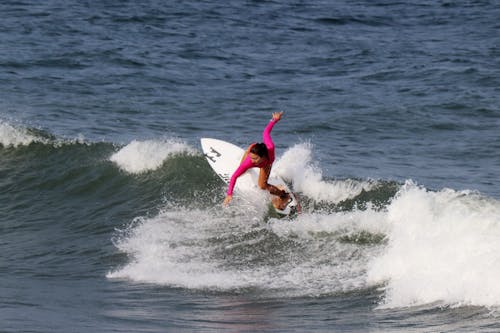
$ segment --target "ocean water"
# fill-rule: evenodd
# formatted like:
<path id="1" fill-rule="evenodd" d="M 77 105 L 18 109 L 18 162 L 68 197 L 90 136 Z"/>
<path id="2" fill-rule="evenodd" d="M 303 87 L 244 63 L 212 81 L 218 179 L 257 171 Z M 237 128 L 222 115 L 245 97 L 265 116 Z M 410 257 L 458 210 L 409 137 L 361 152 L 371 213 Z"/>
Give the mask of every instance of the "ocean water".
<path id="1" fill-rule="evenodd" d="M 500 174 L 500 136 L 500 3 L 496 1 L 230 1 L 46 1 L 1 1 L 0 7 L 0 332 L 500 332 Z M 273 170 L 291 185 L 302 201 L 302 214 L 291 218 L 277 218 L 264 202 L 249 203 L 237 195 L 229 208 L 222 208 L 225 188 L 203 157 L 199 141 L 202 136 L 228 140 L 243 147 L 258 140 L 272 112 L 284 110 L 283 120 L 272 131 L 278 154 Z"/>

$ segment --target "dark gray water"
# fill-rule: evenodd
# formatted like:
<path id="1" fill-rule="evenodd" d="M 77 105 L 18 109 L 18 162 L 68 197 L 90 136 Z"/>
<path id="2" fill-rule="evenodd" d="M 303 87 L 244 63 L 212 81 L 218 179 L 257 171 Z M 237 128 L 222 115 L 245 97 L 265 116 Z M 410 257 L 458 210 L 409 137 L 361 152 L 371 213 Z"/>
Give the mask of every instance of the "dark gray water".
<path id="1" fill-rule="evenodd" d="M 0 330 L 7 332 L 85 332 L 244 331 L 441 332 L 498 331 L 500 238 L 499 141 L 500 110 L 500 4 L 496 1 L 421 1 L 417 3 L 389 1 L 234 1 L 228 4 L 210 1 L 147 2 L 5 1 L 0 6 Z M 250 204 L 238 196 L 230 208 L 220 209 L 226 188 L 203 159 L 198 139 L 212 136 L 244 146 L 258 140 L 272 112 L 284 110 L 283 120 L 272 130 L 278 153 L 274 170 L 291 184 L 303 203 L 303 213 L 292 219 L 277 219 L 265 205 Z"/>

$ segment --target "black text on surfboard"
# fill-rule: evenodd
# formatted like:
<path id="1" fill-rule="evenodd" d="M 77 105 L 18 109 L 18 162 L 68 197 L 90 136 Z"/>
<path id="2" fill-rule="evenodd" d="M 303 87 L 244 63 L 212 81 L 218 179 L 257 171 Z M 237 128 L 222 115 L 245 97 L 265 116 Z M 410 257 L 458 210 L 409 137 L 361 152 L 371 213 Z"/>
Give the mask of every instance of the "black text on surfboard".
<path id="1" fill-rule="evenodd" d="M 221 156 L 221 154 L 212 147 L 210 147 L 210 152 L 206 153 L 205 156 L 213 162 L 215 163 L 217 159 L 217 158 Z"/>

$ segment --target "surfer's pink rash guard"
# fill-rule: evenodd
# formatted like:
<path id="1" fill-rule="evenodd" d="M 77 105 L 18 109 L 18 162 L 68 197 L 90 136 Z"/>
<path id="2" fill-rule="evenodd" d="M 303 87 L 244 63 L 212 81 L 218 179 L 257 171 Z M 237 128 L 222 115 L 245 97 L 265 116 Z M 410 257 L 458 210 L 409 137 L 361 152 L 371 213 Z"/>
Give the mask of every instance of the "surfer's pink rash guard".
<path id="1" fill-rule="evenodd" d="M 233 190 L 236 183 L 237 178 L 241 176 L 245 172 L 249 169 L 255 167 L 262 168 L 270 165 L 274 162 L 275 158 L 275 147 L 270 134 L 273 127 L 277 121 L 272 119 L 265 128 L 263 132 L 263 141 L 267 148 L 268 152 L 268 159 L 262 162 L 258 165 L 253 164 L 249 155 L 249 153 L 233 174 L 231 178 L 227 192 L 227 195 L 233 195 Z"/>

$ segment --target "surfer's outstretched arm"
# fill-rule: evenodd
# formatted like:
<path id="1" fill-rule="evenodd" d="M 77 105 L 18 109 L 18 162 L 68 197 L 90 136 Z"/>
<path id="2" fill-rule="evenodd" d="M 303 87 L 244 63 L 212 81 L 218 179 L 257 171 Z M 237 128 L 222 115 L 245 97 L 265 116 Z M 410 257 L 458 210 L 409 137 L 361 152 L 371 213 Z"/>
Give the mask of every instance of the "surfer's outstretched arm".
<path id="1" fill-rule="evenodd" d="M 227 190 L 227 194 L 226 199 L 224 202 L 226 205 L 231 201 L 235 184 L 238 177 L 239 177 L 245 172 L 252 167 L 253 167 L 251 160 L 249 158 L 245 158 L 239 166 L 232 176 Z"/>

